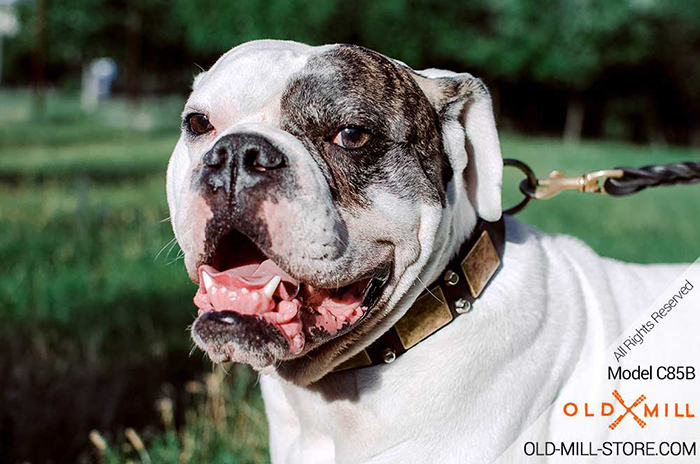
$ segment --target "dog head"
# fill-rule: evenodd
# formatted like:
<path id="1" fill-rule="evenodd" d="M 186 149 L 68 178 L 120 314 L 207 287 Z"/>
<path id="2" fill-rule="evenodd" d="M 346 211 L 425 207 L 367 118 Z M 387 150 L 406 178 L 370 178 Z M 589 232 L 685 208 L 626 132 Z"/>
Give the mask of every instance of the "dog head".
<path id="1" fill-rule="evenodd" d="M 501 156 L 489 95 L 483 83 L 469 75 L 433 70 L 417 72 L 396 61 L 359 46 L 341 45 L 314 47 L 286 41 L 255 41 L 238 46 L 221 57 L 210 70 L 197 77 L 183 113 L 182 132 L 168 166 L 167 191 L 173 229 L 183 251 L 189 276 L 200 286 L 194 300 L 200 312 L 191 332 L 195 341 L 215 362 L 230 361 L 248 363 L 258 369 L 274 369 L 289 380 L 305 385 L 314 381 L 373 341 L 400 317 L 427 282 L 433 281 L 475 225 L 478 216 L 493 221 L 501 216 Z"/>

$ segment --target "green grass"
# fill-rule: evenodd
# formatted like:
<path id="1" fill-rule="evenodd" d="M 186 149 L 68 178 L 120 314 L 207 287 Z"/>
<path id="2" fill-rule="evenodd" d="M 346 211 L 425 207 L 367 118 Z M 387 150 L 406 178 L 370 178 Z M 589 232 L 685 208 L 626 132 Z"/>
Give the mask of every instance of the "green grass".
<path id="1" fill-rule="evenodd" d="M 124 336 L 138 337 L 143 334 L 133 333 L 133 323 L 149 319 L 153 321 L 176 317 L 161 307 L 178 302 L 184 307 L 193 289 L 177 259 L 177 247 L 159 252 L 172 238 L 163 199 L 163 178 L 153 177 L 140 182 L 101 185 L 92 183 L 86 178 L 67 186 L 54 181 L 37 187 L 33 184 L 0 188 L 0 223 L 0 252 L 8 272 L 0 283 L 0 301 L 6 317 L 27 318 L 54 323 L 86 324 L 98 328 L 124 326 Z M 135 301 L 139 304 L 139 318 L 133 318 Z M 96 307 L 108 308 L 108 315 L 95 311 Z M 95 324 L 97 318 L 111 322 Z"/>
<path id="2" fill-rule="evenodd" d="M 93 453 L 101 464 L 121 464 L 128 460 L 144 463 L 154 463 L 261 464 L 269 462 L 267 435 L 268 430 L 261 398 L 256 389 L 255 376 L 251 370 L 243 366 L 233 366 L 233 372 L 226 372 L 219 367 L 200 382 L 190 382 L 186 387 L 201 398 L 197 406 L 186 413 L 185 426 L 179 428 L 175 427 L 171 400 L 166 396 L 157 403 L 164 425 L 164 431 L 147 430 L 143 433 L 136 432 L 137 440 L 128 430 L 113 436 L 111 440 L 102 440 L 93 436 L 92 443 L 95 448 Z"/>
<path id="3" fill-rule="evenodd" d="M 138 178 L 164 172 L 165 164 L 162 154 L 170 152 L 174 145 L 173 134 L 169 133 L 164 135 L 156 134 L 146 137 L 115 139 L 107 141 L 96 141 L 76 146 L 16 146 L 6 147 L 0 161 L 0 179 L 13 182 L 62 178 L 64 179 L 86 177 L 96 181 L 123 180 Z"/>
<path id="4" fill-rule="evenodd" d="M 74 95 L 57 92 L 49 93 L 46 100 L 45 111 L 39 119 L 32 111 L 31 96 L 28 92 L 0 92 L 0 101 L 3 110 L 0 116 L 0 147 L 33 147 L 42 146 L 51 150 L 58 146 L 72 146 L 92 142 L 120 141 L 129 142 L 136 139 L 147 139 L 155 135 L 176 132 L 179 122 L 179 113 L 182 109 L 183 99 L 178 97 L 166 98 L 145 98 L 136 106 L 129 104 L 123 100 L 112 100 L 101 105 L 97 111 L 87 113 L 82 110 L 79 101 Z M 16 149 L 9 153 L 17 153 Z"/>
<path id="5" fill-rule="evenodd" d="M 661 187 L 649 189 L 628 197 L 585 194 L 573 191 L 564 192 L 552 199 L 544 201 L 532 201 L 524 211 L 518 215 L 518 219 L 551 233 L 566 233 L 580 238 L 602 255 L 632 262 L 648 263 L 657 262 L 692 262 L 700 256 L 700 244 L 697 239 L 700 227 L 700 185 L 687 186 Z M 551 170 L 559 170 L 568 175 L 579 175 L 586 172 L 623 166 L 638 167 L 651 164 L 664 164 L 682 161 L 700 161 L 700 152 L 675 148 L 652 148 L 612 142 L 587 142 L 577 146 L 567 145 L 553 139 L 528 139 L 521 137 L 503 136 L 502 147 L 504 157 L 519 159 L 528 163 L 540 178 L 546 178 Z M 506 168 L 504 179 L 504 205 L 514 205 L 521 197 L 517 188 L 522 176 L 515 168 Z"/>
<path id="6" fill-rule="evenodd" d="M 59 384 L 79 367 L 104 375 L 125 364 L 145 362 L 155 371 L 169 358 L 185 359 L 191 346 L 185 330 L 196 314 L 191 301 L 195 288 L 187 278 L 170 229 L 164 189 L 166 162 L 178 136 L 179 99 L 146 100 L 137 110 L 120 101 L 109 102 L 92 115 L 82 113 L 74 97 L 57 94 L 50 97 L 43 121 L 32 120 L 27 94 L 0 94 L 4 111 L 0 118 L 0 253 L 4 271 L 0 280 L 0 306 L 4 319 L 0 341 L 5 356 L 0 359 L 0 374 L 20 371 L 28 381 L 19 394 L 41 407 L 47 385 Z M 162 385 L 142 385 L 142 390 L 154 391 L 154 400 L 139 407 L 162 415 L 161 421 L 138 420 L 138 413 L 105 425 L 88 425 L 107 437 L 107 448 L 97 449 L 88 440 L 89 427 L 69 431 L 80 436 L 76 447 L 106 463 L 149 461 L 161 463 L 202 462 L 221 464 L 266 460 L 266 429 L 255 375 L 246 367 L 236 367 L 229 376 L 205 374 L 209 363 L 196 361 L 195 367 L 176 374 L 188 381 L 181 384 L 167 377 Z M 549 232 L 561 232 L 578 236 L 603 255 L 636 262 L 691 262 L 700 254 L 696 238 L 700 229 L 700 186 L 655 189 L 622 199 L 567 192 L 552 200 L 532 203 L 518 218 Z M 623 165 L 638 166 L 647 164 L 699 159 L 698 152 L 679 149 L 642 147 L 610 142 L 587 142 L 575 147 L 553 140 L 504 135 L 502 142 L 504 156 L 524 160 L 542 177 L 554 168 L 571 174 Z M 504 180 L 506 205 L 517 202 L 519 173 L 508 169 Z M 147 447 L 141 450 L 125 436 L 124 429 L 133 425 Z M 200 386 L 182 402 L 173 391 L 175 385 Z M 0 391 L 12 389 L 15 376 L 0 376 Z M 175 410 L 176 420 L 169 419 L 167 409 Z M 38 441 L 34 435 L 25 436 L 29 443 Z M 63 446 L 42 441 L 45 447 Z M 82 420 L 79 416 L 60 424 Z M 20 368 L 13 360 L 23 358 Z"/>

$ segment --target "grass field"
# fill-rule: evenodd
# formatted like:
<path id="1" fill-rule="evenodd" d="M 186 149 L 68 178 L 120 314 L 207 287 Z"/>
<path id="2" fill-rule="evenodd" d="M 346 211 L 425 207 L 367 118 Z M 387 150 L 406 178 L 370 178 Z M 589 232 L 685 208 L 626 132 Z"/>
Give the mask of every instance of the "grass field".
<path id="1" fill-rule="evenodd" d="M 168 156 L 177 138 L 180 99 L 145 100 L 137 109 L 117 100 L 104 105 L 96 114 L 85 115 L 71 96 L 52 95 L 43 121 L 31 118 L 27 93 L 0 94 L 3 113 L 0 117 L 0 256 L 4 269 L 0 283 L 0 307 L 4 320 L 0 342 L 0 435 L 14 439 L 0 442 L 0 462 L 85 462 L 96 458 L 104 462 L 213 463 L 265 462 L 266 429 L 254 373 L 244 367 L 230 367 L 228 375 L 203 361 L 200 353 L 189 355 L 191 346 L 186 331 L 195 314 L 191 301 L 195 288 L 186 277 L 168 221 L 163 180 Z M 519 218 L 549 232 L 562 232 L 578 236 L 604 255 L 635 262 L 693 262 L 700 254 L 697 237 L 700 226 L 700 186 L 656 189 L 623 199 L 565 193 L 555 199 L 531 204 Z M 650 148 L 611 142 L 587 142 L 577 146 L 562 145 L 558 140 L 503 136 L 503 155 L 528 162 L 541 178 L 554 168 L 572 174 L 594 169 L 700 159 L 698 152 L 672 148 Z M 506 172 L 505 204 L 517 202 L 518 172 Z"/>
<path id="2" fill-rule="evenodd" d="M 532 224 L 547 232 L 569 234 L 579 237 L 602 255 L 627 261 L 644 263 L 661 262 L 691 262 L 700 257 L 700 185 L 648 189 L 627 198 L 565 192 L 548 201 L 534 201 L 517 217 L 523 221 Z M 502 150 L 505 157 L 521 159 L 530 165 L 540 178 L 546 178 L 554 168 L 569 175 L 578 175 L 585 172 L 624 166 L 638 167 L 651 164 L 663 164 L 681 161 L 700 161 L 700 152 L 674 148 L 653 148 L 613 142 L 587 142 L 577 146 L 563 144 L 557 140 L 506 136 L 502 138 Z M 504 178 L 504 205 L 516 204 L 520 197 L 517 186 L 523 176 L 513 169 L 507 167 Z"/>

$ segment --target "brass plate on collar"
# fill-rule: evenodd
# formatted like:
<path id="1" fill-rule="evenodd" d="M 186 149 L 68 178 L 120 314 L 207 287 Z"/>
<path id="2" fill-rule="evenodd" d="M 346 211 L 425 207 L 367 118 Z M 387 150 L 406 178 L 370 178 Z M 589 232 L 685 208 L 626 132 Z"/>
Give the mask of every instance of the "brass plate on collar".
<path id="1" fill-rule="evenodd" d="M 431 289 L 429 292 L 417 299 L 404 316 L 396 323 L 394 327 L 405 350 L 407 350 L 423 340 L 450 322 L 453 318 L 442 290 L 439 286 Z"/>
<path id="2" fill-rule="evenodd" d="M 371 360 L 365 349 L 345 361 L 339 365 L 334 368 L 332 372 L 337 372 L 345 370 L 368 366 L 372 364 Z"/>
<path id="3" fill-rule="evenodd" d="M 473 247 L 462 262 L 461 266 L 473 297 L 477 298 L 486 286 L 500 265 L 500 259 L 490 236 L 487 231 L 483 231 L 481 235 Z"/>

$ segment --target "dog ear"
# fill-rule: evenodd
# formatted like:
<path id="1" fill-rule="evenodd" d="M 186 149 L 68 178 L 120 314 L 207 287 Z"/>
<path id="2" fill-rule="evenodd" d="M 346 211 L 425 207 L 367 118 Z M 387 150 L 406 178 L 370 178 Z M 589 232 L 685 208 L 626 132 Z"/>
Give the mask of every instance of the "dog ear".
<path id="1" fill-rule="evenodd" d="M 501 201 L 501 194 L 503 163 L 490 95 L 482 81 L 467 73 L 459 74 L 448 71 L 429 69 L 414 75 L 416 81 L 438 113 L 443 125 L 443 142 L 456 176 L 464 175 L 468 196 L 478 215 L 485 220 L 492 221 L 498 220 L 502 214 Z"/>

